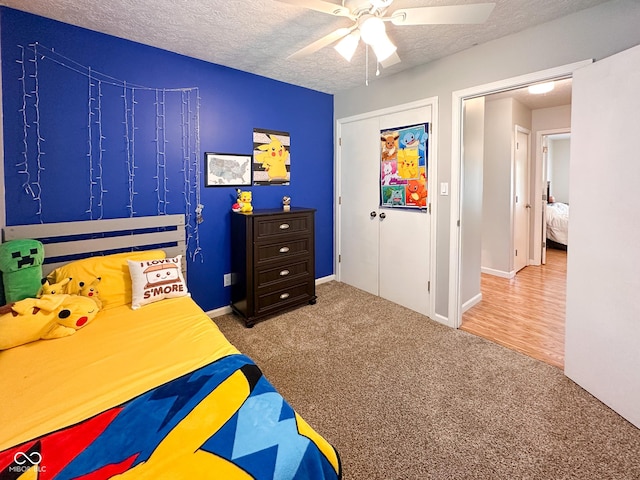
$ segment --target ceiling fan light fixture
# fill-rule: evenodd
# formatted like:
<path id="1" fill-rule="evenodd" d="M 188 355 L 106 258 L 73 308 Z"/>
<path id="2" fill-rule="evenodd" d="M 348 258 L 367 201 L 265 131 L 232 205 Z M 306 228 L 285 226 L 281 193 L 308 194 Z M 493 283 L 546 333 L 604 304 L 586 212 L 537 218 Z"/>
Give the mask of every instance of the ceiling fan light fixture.
<path id="1" fill-rule="evenodd" d="M 391 56 L 397 49 L 397 48 L 390 40 L 386 35 L 377 39 L 375 43 L 371 44 L 371 46 L 376 56 L 378 62 L 382 62 Z"/>
<path id="2" fill-rule="evenodd" d="M 396 51 L 397 47 L 391 42 L 386 33 L 384 21 L 376 16 L 370 15 L 365 18 L 359 24 L 359 28 L 362 40 L 367 44 L 371 46 L 377 58 L 378 62 L 382 62 L 389 57 Z"/>
<path id="3" fill-rule="evenodd" d="M 383 20 L 373 15 L 366 15 L 359 24 L 359 28 L 361 33 L 361 37 L 364 42 L 370 45 L 374 44 L 380 36 L 386 36 L 385 26 Z"/>
<path id="4" fill-rule="evenodd" d="M 554 88 L 554 83 L 552 80 L 551 82 L 541 83 L 529 86 L 528 90 L 530 94 L 544 94 L 549 92 L 553 90 Z"/>
<path id="5" fill-rule="evenodd" d="M 337 52 L 346 60 L 350 62 L 355 52 L 359 42 L 360 38 L 360 33 L 357 29 L 341 39 L 334 47 Z"/>

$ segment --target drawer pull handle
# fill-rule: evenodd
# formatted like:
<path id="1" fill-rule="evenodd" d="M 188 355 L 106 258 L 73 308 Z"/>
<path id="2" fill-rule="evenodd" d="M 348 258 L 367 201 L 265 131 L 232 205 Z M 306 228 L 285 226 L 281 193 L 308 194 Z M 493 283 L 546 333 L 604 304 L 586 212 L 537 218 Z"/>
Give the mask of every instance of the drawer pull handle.
<path id="1" fill-rule="evenodd" d="M 280 224 L 279 228 L 282 230 L 285 230 L 290 228 L 290 225 L 286 223 L 282 223 L 284 224 Z"/>
<path id="2" fill-rule="evenodd" d="M 280 299 L 285 299 L 289 297 L 289 293 L 284 293 L 280 295 Z"/>
<path id="3" fill-rule="evenodd" d="M 288 250 L 290 250 L 288 246 L 285 246 L 279 249 L 280 254 L 281 253 L 286 253 L 290 251 Z"/>
<path id="4" fill-rule="evenodd" d="M 289 274 L 290 272 L 290 271 L 285 269 L 280 272 L 280 276 L 285 276 Z"/>

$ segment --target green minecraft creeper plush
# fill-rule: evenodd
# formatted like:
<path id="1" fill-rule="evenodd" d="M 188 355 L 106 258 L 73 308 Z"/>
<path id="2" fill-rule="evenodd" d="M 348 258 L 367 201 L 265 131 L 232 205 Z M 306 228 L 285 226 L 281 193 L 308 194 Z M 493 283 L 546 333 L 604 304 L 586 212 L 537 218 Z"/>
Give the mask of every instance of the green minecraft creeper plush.
<path id="1" fill-rule="evenodd" d="M 0 270 L 2 274 L 2 282 L 4 286 L 5 303 L 17 302 L 24 299 L 36 297 L 41 284 L 42 274 L 42 265 L 44 261 L 44 246 L 40 241 L 29 239 L 11 240 L 0 245 Z"/>

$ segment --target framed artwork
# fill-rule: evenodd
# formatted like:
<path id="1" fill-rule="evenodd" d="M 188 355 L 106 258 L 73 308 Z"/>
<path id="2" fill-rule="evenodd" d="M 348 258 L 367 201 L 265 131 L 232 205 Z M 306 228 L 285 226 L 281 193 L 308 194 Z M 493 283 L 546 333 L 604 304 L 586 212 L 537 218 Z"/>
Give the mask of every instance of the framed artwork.
<path id="1" fill-rule="evenodd" d="M 380 170 L 381 206 L 390 207 L 415 208 L 426 208 L 428 196 L 427 188 L 429 123 L 382 130 L 380 134 Z"/>
<path id="2" fill-rule="evenodd" d="M 289 185 L 290 181 L 290 168 L 291 164 L 290 155 L 290 135 L 288 132 L 260 129 L 255 128 L 253 132 L 253 185 Z"/>
<path id="3" fill-rule="evenodd" d="M 209 152 L 205 152 L 205 187 L 230 186 L 250 186 L 252 182 L 252 156 L 248 154 L 214 153 Z"/>

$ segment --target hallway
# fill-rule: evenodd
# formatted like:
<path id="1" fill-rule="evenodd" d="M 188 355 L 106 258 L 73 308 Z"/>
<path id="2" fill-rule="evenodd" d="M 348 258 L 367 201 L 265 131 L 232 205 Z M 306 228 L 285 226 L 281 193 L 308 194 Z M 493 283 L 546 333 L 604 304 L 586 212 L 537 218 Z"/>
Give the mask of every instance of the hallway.
<path id="1" fill-rule="evenodd" d="M 564 348 L 566 280 L 567 252 L 553 249 L 547 249 L 547 264 L 539 266 L 528 266 L 509 279 L 486 274 L 482 274 L 481 281 L 482 301 L 463 314 L 463 321 L 460 329 L 485 338 L 504 346 L 562 369 L 564 368 Z"/>

